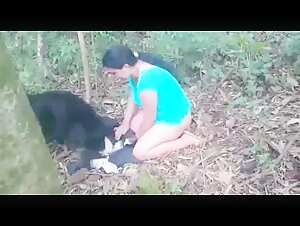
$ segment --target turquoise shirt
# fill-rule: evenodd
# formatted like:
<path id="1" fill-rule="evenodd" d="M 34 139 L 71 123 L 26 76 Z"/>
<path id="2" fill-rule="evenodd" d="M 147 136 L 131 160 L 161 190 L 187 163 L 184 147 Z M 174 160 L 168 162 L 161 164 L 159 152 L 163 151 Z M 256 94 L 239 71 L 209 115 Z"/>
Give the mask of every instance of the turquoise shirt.
<path id="1" fill-rule="evenodd" d="M 142 107 L 140 96 L 139 96 L 142 91 L 149 90 L 157 92 L 158 100 L 157 115 L 156 122 L 158 123 L 162 122 L 170 124 L 180 124 L 181 122 L 188 113 L 190 113 L 192 105 L 189 99 L 180 85 L 174 77 L 167 71 L 159 67 L 153 67 L 142 72 L 138 80 L 137 84 L 135 84 L 131 77 L 129 80 L 129 83 L 132 91 L 133 97 L 134 102 L 140 107 Z"/>

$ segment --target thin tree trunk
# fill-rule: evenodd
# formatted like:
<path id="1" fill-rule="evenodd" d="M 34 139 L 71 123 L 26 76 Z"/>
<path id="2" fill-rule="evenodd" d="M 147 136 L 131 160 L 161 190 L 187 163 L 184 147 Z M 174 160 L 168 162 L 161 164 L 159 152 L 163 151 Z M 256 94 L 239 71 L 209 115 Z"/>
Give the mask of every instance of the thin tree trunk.
<path id="1" fill-rule="evenodd" d="M 47 76 L 47 72 L 46 68 L 44 64 L 44 60 L 43 47 L 44 45 L 42 36 L 41 32 L 38 32 L 37 35 L 37 53 L 38 69 L 38 75 L 41 76 L 43 75 L 42 80 L 44 80 Z"/>
<path id="2" fill-rule="evenodd" d="M 93 30 L 91 33 L 92 47 L 93 58 L 95 66 L 94 70 L 95 82 L 96 95 L 98 96 L 98 81 L 97 68 L 97 64 L 95 50 L 94 34 Z"/>
<path id="3" fill-rule="evenodd" d="M 87 50 L 85 44 L 84 37 L 82 33 L 83 32 L 77 32 L 80 46 L 81 51 L 82 59 L 83 68 L 85 81 L 86 93 L 86 100 L 89 104 L 90 102 L 91 96 L 90 92 L 91 92 L 90 84 L 89 69 L 88 63 Z"/>
<path id="4" fill-rule="evenodd" d="M 42 53 L 42 43 L 43 45 L 42 40 L 42 36 L 40 32 L 38 32 L 37 35 L 37 57 L 39 72 L 40 75 L 42 71 L 42 60 L 43 62 Z"/>

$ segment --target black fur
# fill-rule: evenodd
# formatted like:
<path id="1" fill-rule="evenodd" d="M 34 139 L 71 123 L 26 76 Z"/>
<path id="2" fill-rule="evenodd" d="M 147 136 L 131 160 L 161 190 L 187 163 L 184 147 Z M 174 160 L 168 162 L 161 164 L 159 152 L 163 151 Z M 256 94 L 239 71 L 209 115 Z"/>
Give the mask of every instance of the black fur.
<path id="1" fill-rule="evenodd" d="M 56 142 L 60 144 L 65 144 L 70 148 L 75 150 L 79 148 L 82 149 L 79 162 L 80 168 L 84 167 L 89 169 L 89 161 L 94 158 L 99 158 L 98 152 L 105 149 L 104 137 L 106 136 L 114 142 L 115 142 L 114 135 L 114 127 L 118 126 L 118 122 L 116 120 L 106 117 L 99 116 L 93 109 L 92 107 L 79 97 L 67 91 L 48 91 L 40 94 L 28 94 L 28 99 L 42 130 L 46 143 L 52 142 Z"/>
<path id="2" fill-rule="evenodd" d="M 126 146 L 120 150 L 111 154 L 108 161 L 114 164 L 118 167 L 123 167 L 125 164 L 130 163 L 141 163 L 143 162 L 137 159 L 133 156 L 133 151 L 134 145 L 128 145 Z"/>
<path id="3" fill-rule="evenodd" d="M 55 141 L 60 144 L 65 144 L 70 148 L 74 150 L 78 150 L 80 154 L 80 159 L 76 162 L 71 164 L 67 167 L 70 174 L 72 174 L 81 168 L 85 168 L 90 169 L 90 160 L 102 157 L 99 153 L 105 149 L 105 144 L 104 140 L 106 136 L 114 145 L 116 141 L 114 134 L 114 128 L 120 124 L 116 120 L 105 116 L 99 116 L 92 107 L 79 97 L 67 91 L 47 91 L 47 92 L 32 95 L 28 94 L 28 98 L 31 106 L 41 127 L 44 136 L 47 143 Z M 120 139 L 124 140 L 129 137 L 135 137 L 131 130 Z"/>
<path id="4" fill-rule="evenodd" d="M 47 142 L 56 141 L 60 144 L 68 144 L 75 147 L 83 147 L 92 150 L 97 151 L 104 148 L 104 137 L 112 135 L 113 128 L 119 124 L 116 120 L 112 120 L 106 121 L 108 117 L 101 117 L 94 111 L 92 107 L 79 97 L 67 91 L 48 91 L 40 94 L 28 95 L 29 102 L 41 126 L 43 134 Z"/>

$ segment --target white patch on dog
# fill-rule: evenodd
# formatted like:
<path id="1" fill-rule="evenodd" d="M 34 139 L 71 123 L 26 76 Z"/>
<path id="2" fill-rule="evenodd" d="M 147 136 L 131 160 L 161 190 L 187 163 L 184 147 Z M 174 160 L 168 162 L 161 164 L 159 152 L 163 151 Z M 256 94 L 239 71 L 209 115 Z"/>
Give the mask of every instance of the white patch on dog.
<path id="1" fill-rule="evenodd" d="M 123 145 L 125 145 L 123 146 L 130 145 L 132 144 L 129 138 L 128 138 L 126 139 L 125 140 Z"/>
<path id="2" fill-rule="evenodd" d="M 123 144 L 122 140 L 120 140 L 116 142 L 113 148 L 113 152 L 114 152 L 123 148 Z"/>
<path id="3" fill-rule="evenodd" d="M 93 168 L 95 168 L 99 170 L 101 168 L 107 173 L 117 173 L 119 172 L 117 166 L 114 164 L 108 161 L 108 156 L 107 158 L 93 159 L 90 161 L 90 166 Z"/>
<path id="4" fill-rule="evenodd" d="M 117 141 L 114 145 L 106 136 L 104 139 L 105 144 L 105 148 L 102 153 L 102 154 L 107 155 L 108 155 L 121 149 L 124 147 L 123 144 L 122 140 Z"/>

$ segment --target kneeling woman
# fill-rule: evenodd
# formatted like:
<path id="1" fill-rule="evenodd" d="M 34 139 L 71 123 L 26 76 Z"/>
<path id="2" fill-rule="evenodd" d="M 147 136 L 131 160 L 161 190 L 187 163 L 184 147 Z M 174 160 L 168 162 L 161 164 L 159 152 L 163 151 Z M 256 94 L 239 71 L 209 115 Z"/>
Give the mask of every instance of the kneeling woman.
<path id="1" fill-rule="evenodd" d="M 107 50 L 102 60 L 103 66 L 106 74 L 110 74 L 113 78 L 128 80 L 132 91 L 128 101 L 123 122 L 115 131 L 116 139 L 118 139 L 130 129 L 134 131 L 138 140 L 133 150 L 134 157 L 142 161 L 157 158 L 169 154 L 171 151 L 186 147 L 197 143 L 197 139 L 183 132 L 191 125 L 191 102 L 180 85 L 170 72 L 162 68 L 146 62 L 141 59 L 126 46 L 115 46 Z"/>

